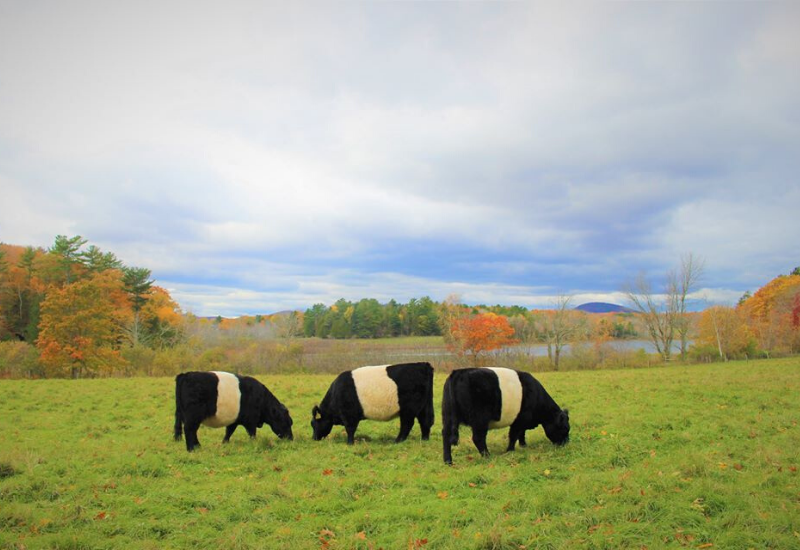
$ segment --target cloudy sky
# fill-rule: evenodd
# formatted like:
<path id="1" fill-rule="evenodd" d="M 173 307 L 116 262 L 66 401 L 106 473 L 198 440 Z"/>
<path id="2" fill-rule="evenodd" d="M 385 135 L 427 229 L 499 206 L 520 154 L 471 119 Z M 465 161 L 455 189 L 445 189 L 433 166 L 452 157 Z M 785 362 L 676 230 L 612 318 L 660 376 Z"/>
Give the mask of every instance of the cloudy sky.
<path id="1" fill-rule="evenodd" d="M 0 242 L 49 247 L 57 234 L 80 235 L 131 265 L 150 268 L 158 284 L 168 288 L 184 309 L 200 315 L 264 313 L 345 299 L 431 297 L 437 301 L 455 293 L 466 303 L 495 303 L 545 307 L 560 295 L 622 303 L 621 286 L 643 272 L 657 285 L 690 252 L 706 262 L 697 300 L 729 303 L 800 264 L 800 2 L 617 3 L 387 2 L 38 2 L 0 0 Z"/>

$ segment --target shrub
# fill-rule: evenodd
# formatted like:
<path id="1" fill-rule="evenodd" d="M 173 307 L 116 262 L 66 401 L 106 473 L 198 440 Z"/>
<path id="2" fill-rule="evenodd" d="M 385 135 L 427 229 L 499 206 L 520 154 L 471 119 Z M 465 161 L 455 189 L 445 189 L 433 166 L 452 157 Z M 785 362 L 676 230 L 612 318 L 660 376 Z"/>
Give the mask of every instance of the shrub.
<path id="1" fill-rule="evenodd" d="M 27 343 L 18 341 L 8 341 L 6 342 L 0 342 L 0 378 L 39 378 L 45 376 L 45 370 L 39 359 L 39 352 L 35 347 Z"/>

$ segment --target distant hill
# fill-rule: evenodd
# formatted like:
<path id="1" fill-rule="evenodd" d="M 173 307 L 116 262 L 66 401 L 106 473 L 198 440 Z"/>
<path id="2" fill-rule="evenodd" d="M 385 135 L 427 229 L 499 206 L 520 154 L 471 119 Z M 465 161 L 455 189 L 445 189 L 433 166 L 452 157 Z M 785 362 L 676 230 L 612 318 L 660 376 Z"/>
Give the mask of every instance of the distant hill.
<path id="1" fill-rule="evenodd" d="M 582 311 L 588 313 L 635 313 L 635 311 L 629 308 L 615 304 L 600 302 L 589 302 L 575 307 L 576 310 Z"/>

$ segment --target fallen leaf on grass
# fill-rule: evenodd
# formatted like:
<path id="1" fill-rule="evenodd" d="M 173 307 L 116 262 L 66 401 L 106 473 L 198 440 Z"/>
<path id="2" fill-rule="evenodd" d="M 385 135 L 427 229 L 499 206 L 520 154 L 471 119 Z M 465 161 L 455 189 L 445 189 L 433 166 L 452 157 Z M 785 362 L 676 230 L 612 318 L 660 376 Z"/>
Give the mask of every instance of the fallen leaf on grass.
<path id="1" fill-rule="evenodd" d="M 447 498 L 448 496 L 448 495 L 447 491 L 440 491 L 442 492 L 438 492 L 437 495 L 438 498 L 443 500 Z"/>
<path id="2" fill-rule="evenodd" d="M 354 536 L 358 539 L 362 540 L 366 540 L 366 534 L 364 531 L 360 531 Z"/>
<path id="3" fill-rule="evenodd" d="M 332 475 L 333 471 L 332 469 L 324 469 L 322 473 L 325 476 Z"/>
<path id="4" fill-rule="evenodd" d="M 104 511 L 97 514 L 94 519 L 97 520 L 101 520 L 105 519 L 107 515 Z"/>

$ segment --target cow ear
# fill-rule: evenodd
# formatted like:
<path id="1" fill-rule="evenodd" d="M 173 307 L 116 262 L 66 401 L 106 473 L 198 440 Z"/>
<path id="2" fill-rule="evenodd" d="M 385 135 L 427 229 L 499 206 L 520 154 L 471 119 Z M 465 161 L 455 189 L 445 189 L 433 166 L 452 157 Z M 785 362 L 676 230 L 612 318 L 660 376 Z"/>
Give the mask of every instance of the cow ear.
<path id="1" fill-rule="evenodd" d="M 314 420 L 319 420 L 321 416 L 319 406 L 315 405 L 312 410 L 312 415 Z"/>

